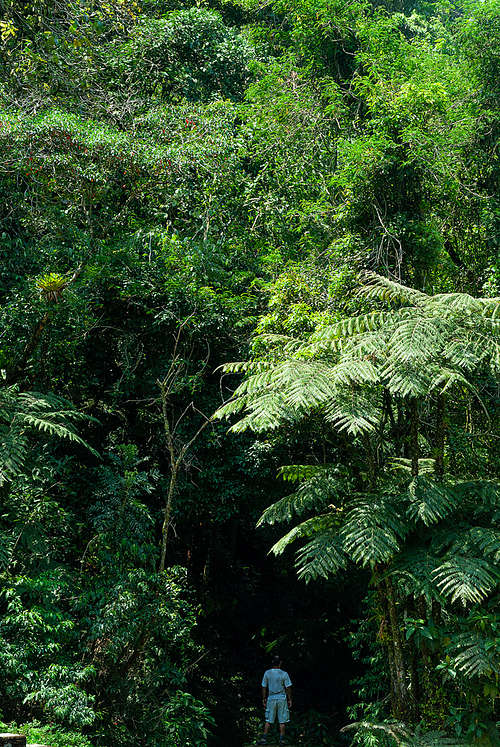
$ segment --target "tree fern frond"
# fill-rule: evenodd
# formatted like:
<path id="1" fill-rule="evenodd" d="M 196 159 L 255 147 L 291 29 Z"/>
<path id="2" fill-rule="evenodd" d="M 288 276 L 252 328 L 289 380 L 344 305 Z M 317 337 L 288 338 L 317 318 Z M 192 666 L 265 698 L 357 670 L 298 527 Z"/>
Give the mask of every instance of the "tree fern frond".
<path id="1" fill-rule="evenodd" d="M 284 421 L 292 421 L 297 414 L 286 404 L 283 397 L 279 393 L 269 392 L 245 403 L 246 407 L 248 411 L 241 420 L 236 423 L 230 428 L 230 432 L 239 433 L 248 430 L 259 432 L 276 429 Z"/>
<path id="2" fill-rule="evenodd" d="M 381 378 L 385 380 L 388 390 L 393 394 L 401 395 L 403 398 L 412 397 L 421 397 L 426 395 L 429 391 L 431 382 L 439 369 L 432 370 L 429 366 L 424 366 L 420 363 L 415 364 L 407 362 L 404 364 L 390 356 L 381 372 Z"/>
<path id="3" fill-rule="evenodd" d="M 11 561 L 13 548 L 15 541 L 11 533 L 4 532 L 0 531 L 0 570 L 5 570 L 9 565 Z"/>
<path id="4" fill-rule="evenodd" d="M 406 588 L 406 593 L 416 598 L 423 596 L 429 600 L 441 598 L 434 582 L 433 573 L 440 564 L 440 560 L 429 552 L 419 548 L 410 547 L 396 557 L 392 563 L 389 570 L 390 574 L 399 577 L 401 583 L 405 583 Z"/>
<path id="5" fill-rule="evenodd" d="M 303 346 L 303 340 L 286 335 L 266 333 L 264 334 L 259 334 L 256 339 L 266 345 L 275 346 L 279 346 L 282 352 L 289 354 L 294 352 Z"/>
<path id="6" fill-rule="evenodd" d="M 391 311 L 374 311 L 370 313 L 344 319 L 334 324 L 323 327 L 315 331 L 312 336 L 312 341 L 334 341 L 339 338 L 345 338 L 359 335 L 361 333 L 383 329 L 389 329 L 395 326 L 399 322 L 415 314 L 413 309 L 404 308 Z"/>
<path id="7" fill-rule="evenodd" d="M 42 394 L 34 391 L 20 392 L 16 386 L 0 389 L 0 484 L 11 479 L 22 470 L 30 448 L 31 432 L 68 440 L 83 445 L 93 453 L 97 454 L 76 432 L 74 422 L 84 420 L 93 420 L 89 416 L 70 408 L 68 402 L 62 398 L 51 394 Z"/>
<path id="8" fill-rule="evenodd" d="M 418 727 L 414 732 L 405 724 L 400 722 L 374 723 L 366 722 L 356 722 L 347 726 L 342 728 L 340 732 L 345 732 L 353 729 L 362 733 L 374 735 L 384 735 L 390 740 L 391 745 L 398 747 L 466 747 L 468 742 L 456 737 L 449 737 L 441 731 L 426 731 Z"/>
<path id="9" fill-rule="evenodd" d="M 295 515 L 301 515 L 307 511 L 323 509 L 345 485 L 343 480 L 340 480 L 328 470 L 317 471 L 300 486 L 296 492 L 281 499 L 267 508 L 259 519 L 257 526 L 290 520 Z"/>
<path id="10" fill-rule="evenodd" d="M 338 390 L 335 400 L 327 404 L 324 410 L 325 420 L 335 425 L 340 432 L 344 430 L 353 435 L 370 432 L 374 429 L 380 418 L 380 408 L 377 404 L 377 400 L 373 392 L 366 388 L 361 390 L 353 387 Z"/>
<path id="11" fill-rule="evenodd" d="M 227 374 L 255 373 L 259 373 L 266 370 L 270 370 L 272 367 L 272 363 L 267 361 L 238 361 L 226 363 L 218 368 Z"/>
<path id="12" fill-rule="evenodd" d="M 218 408 L 212 416 L 212 419 L 220 419 L 220 420 L 228 418 L 233 415 L 243 412 L 247 404 L 246 398 L 242 397 L 235 397 L 234 399 L 230 399 Z"/>
<path id="13" fill-rule="evenodd" d="M 422 475 L 436 472 L 435 471 L 435 458 L 418 458 L 418 466 L 419 474 Z M 399 469 L 409 474 L 412 474 L 412 460 L 405 458 L 394 458 L 389 462 L 395 469 Z"/>
<path id="14" fill-rule="evenodd" d="M 460 600 L 464 606 L 468 603 L 478 603 L 485 599 L 495 587 L 500 577 L 499 570 L 483 559 L 470 557 L 453 556 L 437 568 L 433 574 L 434 579 L 441 592 L 453 602 Z"/>
<path id="15" fill-rule="evenodd" d="M 460 372 L 444 366 L 443 365 L 429 383 L 429 388 L 431 391 L 438 390 L 441 394 L 446 392 L 454 386 L 460 386 L 476 395 L 479 401 L 481 401 L 479 393 L 469 380 Z"/>
<path id="16" fill-rule="evenodd" d="M 436 294 L 429 299 L 429 306 L 438 308 L 441 311 L 463 312 L 464 311 L 476 313 L 481 312 L 484 307 L 481 299 L 472 296 L 469 294 L 456 292 L 454 293 L 448 293 Z"/>
<path id="17" fill-rule="evenodd" d="M 474 677 L 487 676 L 498 673 L 500 666 L 500 638 L 482 635 L 470 632 L 455 635 L 448 649 L 448 653 L 452 658 L 452 666 L 465 676 L 469 678 Z"/>
<path id="18" fill-rule="evenodd" d="M 21 471 L 23 465 L 26 459 L 29 447 L 28 438 L 28 434 L 20 430 L 14 426 L 0 428 L 0 485 L 5 483 Z"/>
<path id="19" fill-rule="evenodd" d="M 448 490 L 444 484 L 435 482 L 431 479 L 422 475 L 418 475 L 410 484 L 408 491 L 408 495 L 409 503 L 407 511 L 408 516 L 414 521 L 421 521 L 425 526 L 429 526 L 445 518 L 454 508 L 456 504 L 456 497 L 452 490 Z"/>
<path id="20" fill-rule="evenodd" d="M 322 516 L 316 516 L 306 520 L 293 528 L 277 541 L 269 551 L 276 555 L 281 555 L 289 545 L 297 540 L 305 537 L 309 537 L 320 531 L 331 527 L 333 520 L 331 516 L 327 514 Z"/>
<path id="21" fill-rule="evenodd" d="M 484 509 L 489 512 L 496 507 L 500 507 L 500 482 L 496 480 L 471 480 L 469 481 L 461 481 L 454 484 L 452 488 L 456 495 L 459 502 L 465 506 L 478 507 L 480 512 Z"/>
<path id="22" fill-rule="evenodd" d="M 392 359 L 396 358 L 399 362 L 412 361 L 420 361 L 428 359 L 437 354 L 444 341 L 443 324 L 442 319 L 418 315 L 403 321 L 396 327 L 389 340 L 389 354 Z"/>
<path id="23" fill-rule="evenodd" d="M 333 529 L 331 530 L 317 533 L 297 554 L 296 567 L 298 571 L 298 576 L 307 582 L 315 579 L 319 577 L 327 578 L 337 573 L 340 569 L 345 568 L 348 562 L 348 558 L 343 548 L 341 540 L 338 534 L 338 530 Z"/>
<path id="24" fill-rule="evenodd" d="M 290 361 L 276 369 L 274 383 L 279 388 L 288 403 L 295 408 L 309 409 L 317 406 L 335 397 L 335 386 L 331 368 L 317 361 L 312 364 L 304 361 Z"/>
<path id="25" fill-rule="evenodd" d="M 473 340 L 461 337 L 453 337 L 444 347 L 443 353 L 445 358 L 453 364 L 463 370 L 472 371 L 479 365 L 481 359 L 477 344 L 477 340 Z"/>
<path id="26" fill-rule="evenodd" d="M 20 418 L 21 422 L 49 435 L 79 443 L 82 445 L 86 445 L 84 440 L 76 434 L 72 428 L 54 420 L 50 417 L 45 417 L 45 418 L 28 414 L 23 414 Z"/>
<path id="27" fill-rule="evenodd" d="M 399 551 L 401 538 L 406 535 L 406 527 L 393 503 L 378 494 L 357 501 L 349 513 L 341 532 L 344 549 L 354 561 L 366 566 L 388 561 Z"/>
<path id="28" fill-rule="evenodd" d="M 379 379 L 379 374 L 377 369 L 370 360 L 366 359 L 362 360 L 349 357 L 345 357 L 338 363 L 331 368 L 331 374 L 334 381 L 338 384 L 344 385 L 357 384 L 361 385 L 369 383 L 370 384 L 376 383 Z"/>
<path id="29" fill-rule="evenodd" d="M 480 304 L 480 313 L 484 316 L 493 320 L 500 320 L 500 297 L 493 297 L 491 298 L 483 298 L 477 299 Z"/>
<path id="30" fill-rule="evenodd" d="M 424 293 L 396 282 L 372 272 L 365 272 L 362 276 L 363 284 L 359 292 L 369 298 L 377 298 L 385 301 L 403 303 L 418 306 L 422 306 L 427 304 L 431 297 Z"/>
<path id="31" fill-rule="evenodd" d="M 459 553 L 465 550 L 480 551 L 486 559 L 490 559 L 495 563 L 500 563 L 500 530 L 493 527 L 482 527 L 476 526 L 468 529 L 464 532 L 459 533 L 456 537 L 451 549 L 451 552 Z"/>

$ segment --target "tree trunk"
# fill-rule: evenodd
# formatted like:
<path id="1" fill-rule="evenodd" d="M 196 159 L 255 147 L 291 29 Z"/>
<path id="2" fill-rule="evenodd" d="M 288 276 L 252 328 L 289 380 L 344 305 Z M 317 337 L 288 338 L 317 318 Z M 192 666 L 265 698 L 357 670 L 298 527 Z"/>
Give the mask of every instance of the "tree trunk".
<path id="1" fill-rule="evenodd" d="M 419 456 L 420 456 L 418 439 L 419 431 L 419 419 L 418 402 L 417 398 L 413 398 L 410 402 L 410 442 L 411 464 L 412 477 L 417 477 L 419 473 Z"/>
<path id="2" fill-rule="evenodd" d="M 406 655 L 408 663 L 408 668 L 410 688 L 410 713 L 412 721 L 417 721 L 419 716 L 419 705 L 421 693 L 421 689 L 420 682 L 417 659 L 417 649 L 410 642 L 406 644 Z M 417 615 L 417 609 L 413 597 L 408 597 L 406 603 L 406 615 L 415 618 Z"/>
<path id="3" fill-rule="evenodd" d="M 389 615 L 391 640 L 393 649 L 395 676 L 394 688 L 396 700 L 397 711 L 393 714 L 397 718 L 404 721 L 410 719 L 411 703 L 411 698 L 408 686 L 408 676 L 404 654 L 403 644 L 399 627 L 399 623 L 392 582 L 388 577 L 385 582 L 387 595 L 387 606 Z"/>
<path id="4" fill-rule="evenodd" d="M 379 640 L 386 650 L 389 669 L 389 671 L 391 707 L 392 713 L 396 713 L 398 708 L 398 703 L 397 694 L 395 689 L 396 673 L 391 635 L 390 634 L 390 623 L 388 618 L 387 603 L 386 597 L 377 570 L 374 575 L 380 611 L 380 623 L 378 635 Z"/>
<path id="5" fill-rule="evenodd" d="M 172 509 L 172 502 L 177 480 L 177 468 L 173 467 L 172 469 L 164 514 L 164 519 L 162 527 L 162 536 L 161 555 L 159 567 L 159 573 L 165 570 L 167 544 L 168 540 L 168 533 Z"/>
<path id="6" fill-rule="evenodd" d="M 42 334 L 50 319 L 51 312 L 47 311 L 41 319 L 40 319 L 24 349 L 21 359 L 7 375 L 7 384 L 15 383 L 19 377 L 23 374 L 28 361 L 35 351 L 40 341 Z"/>
<path id="7" fill-rule="evenodd" d="M 445 417 L 445 395 L 441 393 L 438 397 L 437 402 L 435 439 L 436 443 L 435 448 L 435 475 L 440 481 L 443 477 L 444 473 L 444 456 L 446 432 Z"/>

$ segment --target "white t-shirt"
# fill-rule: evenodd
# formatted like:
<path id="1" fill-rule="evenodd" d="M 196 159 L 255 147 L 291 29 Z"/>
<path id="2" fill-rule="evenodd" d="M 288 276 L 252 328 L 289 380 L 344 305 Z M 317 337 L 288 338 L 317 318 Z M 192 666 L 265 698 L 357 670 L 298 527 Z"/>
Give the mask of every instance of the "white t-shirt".
<path id="1" fill-rule="evenodd" d="M 262 687 L 268 687 L 268 699 L 273 700 L 277 700 L 286 699 L 286 692 L 285 688 L 290 687 L 292 683 L 287 672 L 278 668 L 273 668 L 266 671 L 263 676 L 262 683 Z"/>

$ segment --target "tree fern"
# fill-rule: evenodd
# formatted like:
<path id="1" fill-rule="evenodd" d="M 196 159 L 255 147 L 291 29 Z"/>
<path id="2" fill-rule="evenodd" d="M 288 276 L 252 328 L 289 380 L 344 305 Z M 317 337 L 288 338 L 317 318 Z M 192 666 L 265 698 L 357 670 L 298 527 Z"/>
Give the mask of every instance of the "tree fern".
<path id="1" fill-rule="evenodd" d="M 270 551 L 276 555 L 281 555 L 287 547 L 298 539 L 309 537 L 318 532 L 322 531 L 326 528 L 330 528 L 333 522 L 330 515 L 312 517 L 297 525 L 277 541 L 273 546 Z"/>
<path id="2" fill-rule="evenodd" d="M 284 497 L 266 509 L 259 520 L 258 526 L 265 523 L 270 524 L 289 520 L 295 515 L 301 516 L 308 511 L 317 511 L 322 509 L 345 489 L 345 481 L 333 472 L 332 468 L 318 467 L 311 467 L 312 472 L 301 484 L 296 492 Z"/>
<path id="3" fill-rule="evenodd" d="M 323 411 L 326 422 L 333 424 L 340 431 L 345 431 L 349 434 L 356 435 L 372 431 L 379 421 L 380 413 L 380 406 L 376 394 L 373 390 L 353 388 L 339 388 L 335 399 L 330 402 L 324 407 Z"/>
<path id="4" fill-rule="evenodd" d="M 71 408 L 68 402 L 57 396 L 32 392 L 19 392 L 15 386 L 0 390 L 0 485 L 22 470 L 28 454 L 32 434 L 38 434 L 72 441 L 90 448 L 76 431 L 75 422 L 89 418 Z"/>
<path id="5" fill-rule="evenodd" d="M 391 500 L 379 495 L 369 495 L 357 500 L 347 516 L 341 531 L 341 535 L 344 549 L 355 562 L 365 566 L 386 562 L 396 554 L 400 548 L 400 543 L 406 532 L 406 527 L 402 521 L 396 506 Z"/>
<path id="6" fill-rule="evenodd" d="M 320 531 L 297 553 L 296 566 L 299 578 L 303 578 L 307 581 L 313 580 L 319 577 L 327 578 L 333 576 L 341 569 L 345 568 L 349 561 L 348 557 L 344 549 L 342 540 L 337 530 L 333 529 L 325 531 Z"/>
<path id="7" fill-rule="evenodd" d="M 500 639 L 496 636 L 490 636 L 466 632 L 454 636 L 447 650 L 447 654 L 451 657 L 452 666 L 462 675 L 468 678 L 495 675 L 500 671 Z"/>
<path id="8" fill-rule="evenodd" d="M 433 573 L 434 580 L 441 592 L 453 602 L 461 601 L 463 605 L 480 602 L 486 598 L 490 592 L 494 589 L 500 578 L 499 569 L 482 558 L 462 557 L 457 555 L 452 557 L 439 566 Z"/>
<path id="9" fill-rule="evenodd" d="M 456 506 L 456 497 L 455 493 L 442 483 L 438 483 L 429 478 L 424 475 L 420 475 L 411 481 L 408 492 L 408 503 L 407 514 L 414 522 L 421 522 L 427 526 L 437 523 L 451 513 Z"/>
<path id="10" fill-rule="evenodd" d="M 375 723 L 365 721 L 363 722 L 356 722 L 345 727 L 341 731 L 355 730 L 360 734 L 371 734 L 378 737 L 382 736 L 387 738 L 387 744 L 399 747 L 466 747 L 467 742 L 456 737 L 450 737 L 440 731 L 429 731 L 418 728 L 415 730 L 410 729 L 406 724 L 397 722 Z"/>
<path id="11" fill-rule="evenodd" d="M 469 548 L 479 550 L 486 559 L 490 559 L 494 564 L 500 564 L 500 530 L 493 527 L 472 527 L 455 540 L 457 550 L 465 551 Z"/>
<path id="12" fill-rule="evenodd" d="M 370 273 L 363 291 L 369 298 L 376 298 L 400 306 L 386 311 L 376 311 L 319 328 L 310 338 L 302 340 L 272 336 L 262 336 L 263 347 L 271 346 L 268 360 L 226 365 L 225 372 L 232 373 L 246 371 L 248 377 L 236 390 L 232 399 L 218 410 L 217 417 L 225 417 L 243 413 L 243 417 L 233 429 L 237 431 L 248 429 L 259 431 L 277 427 L 280 421 L 302 417 L 314 410 L 322 413 L 326 421 L 353 435 L 370 432 L 380 419 L 381 411 L 377 387 L 384 387 L 392 394 L 404 399 L 429 396 L 434 391 L 445 391 L 455 387 L 467 387 L 474 391 L 470 376 L 480 365 L 498 372 L 500 326 L 494 330 L 487 325 L 498 316 L 498 299 L 476 299 L 466 294 L 442 294 L 431 296 Z"/>
<path id="13" fill-rule="evenodd" d="M 406 305 L 425 306 L 429 301 L 430 297 L 426 294 L 422 292 L 408 287 L 373 272 L 366 272 L 362 275 L 364 283 L 360 290 L 363 295 L 370 298 L 377 298 L 387 302 L 397 303 Z"/>
<path id="14" fill-rule="evenodd" d="M 416 599 L 422 597 L 430 601 L 434 599 L 438 601 L 444 601 L 434 581 L 434 572 L 440 564 L 440 560 L 430 552 L 419 546 L 409 546 L 396 556 L 390 565 L 388 572 L 396 577 L 404 593 Z"/>

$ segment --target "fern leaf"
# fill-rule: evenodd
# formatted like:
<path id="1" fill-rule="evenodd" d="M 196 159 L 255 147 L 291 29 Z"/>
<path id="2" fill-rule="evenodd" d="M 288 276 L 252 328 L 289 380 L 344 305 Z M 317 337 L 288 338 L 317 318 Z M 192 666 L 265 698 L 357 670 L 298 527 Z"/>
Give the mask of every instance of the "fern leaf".
<path id="1" fill-rule="evenodd" d="M 370 432 L 374 429 L 380 418 L 380 409 L 377 405 L 377 400 L 371 391 L 366 389 L 361 390 L 353 388 L 349 389 L 338 389 L 335 400 L 327 404 L 324 411 L 326 421 L 335 425 L 340 432 L 344 430 L 353 435 Z"/>
<path id="2" fill-rule="evenodd" d="M 327 578 L 334 575 L 341 569 L 345 568 L 348 562 L 348 558 L 343 548 L 341 540 L 336 530 L 331 530 L 317 533 L 312 540 L 307 543 L 297 554 L 296 566 L 298 571 L 298 576 L 308 582 L 319 577 Z"/>
<path id="3" fill-rule="evenodd" d="M 373 565 L 390 560 L 400 549 L 400 541 L 407 531 L 394 505 L 377 494 L 366 499 L 358 500 L 347 516 L 347 520 L 341 531 L 344 549 L 354 561 L 364 566 Z"/>
<path id="4" fill-rule="evenodd" d="M 276 542 L 269 551 L 276 555 L 281 555 L 288 546 L 297 540 L 305 537 L 309 537 L 331 525 L 333 519 L 328 515 L 323 516 L 318 516 L 310 518 L 293 528 Z"/>
<path id="5" fill-rule="evenodd" d="M 485 599 L 498 582 L 500 575 L 496 568 L 483 559 L 468 557 L 455 556 L 442 564 L 435 570 L 433 575 L 439 590 L 453 602 L 460 600 L 464 606 L 468 603 L 479 603 Z"/>
<path id="6" fill-rule="evenodd" d="M 281 499 L 267 508 L 259 519 L 257 526 L 265 523 L 270 524 L 289 520 L 295 515 L 303 515 L 306 511 L 323 509 L 339 492 L 344 486 L 344 482 L 340 480 L 328 470 L 316 468 L 316 473 L 311 475 L 294 493 Z"/>
<path id="7" fill-rule="evenodd" d="M 420 475 L 410 483 L 408 494 L 409 504 L 407 511 L 408 516 L 414 521 L 421 521 L 425 526 L 429 526 L 438 522 L 446 517 L 456 507 L 456 496 L 452 490 L 448 490 L 446 486 L 440 483 L 436 483 L 429 478 L 422 475 Z"/>
<path id="8" fill-rule="evenodd" d="M 454 637 L 448 651 L 452 659 L 452 666 L 463 675 L 469 678 L 494 675 L 500 670 L 500 639 L 471 633 L 462 633 Z"/>
<path id="9" fill-rule="evenodd" d="M 389 340 L 390 357 L 401 362 L 412 361 L 420 361 L 429 359 L 436 355 L 444 341 L 443 324 L 440 319 L 426 317 L 422 315 L 405 320 L 398 325 Z"/>
<path id="10" fill-rule="evenodd" d="M 424 293 L 408 287 L 372 272 L 366 272 L 361 276 L 364 283 L 359 292 L 369 298 L 378 298 L 385 301 L 403 303 L 410 305 L 423 306 L 428 304 L 431 297 Z"/>
<path id="11" fill-rule="evenodd" d="M 400 585 L 406 587 L 405 592 L 415 598 L 423 596 L 429 600 L 434 599 L 443 600 L 436 587 L 433 574 L 440 562 L 438 558 L 420 548 L 409 547 L 396 557 L 391 565 L 390 573 L 398 577 Z"/>

